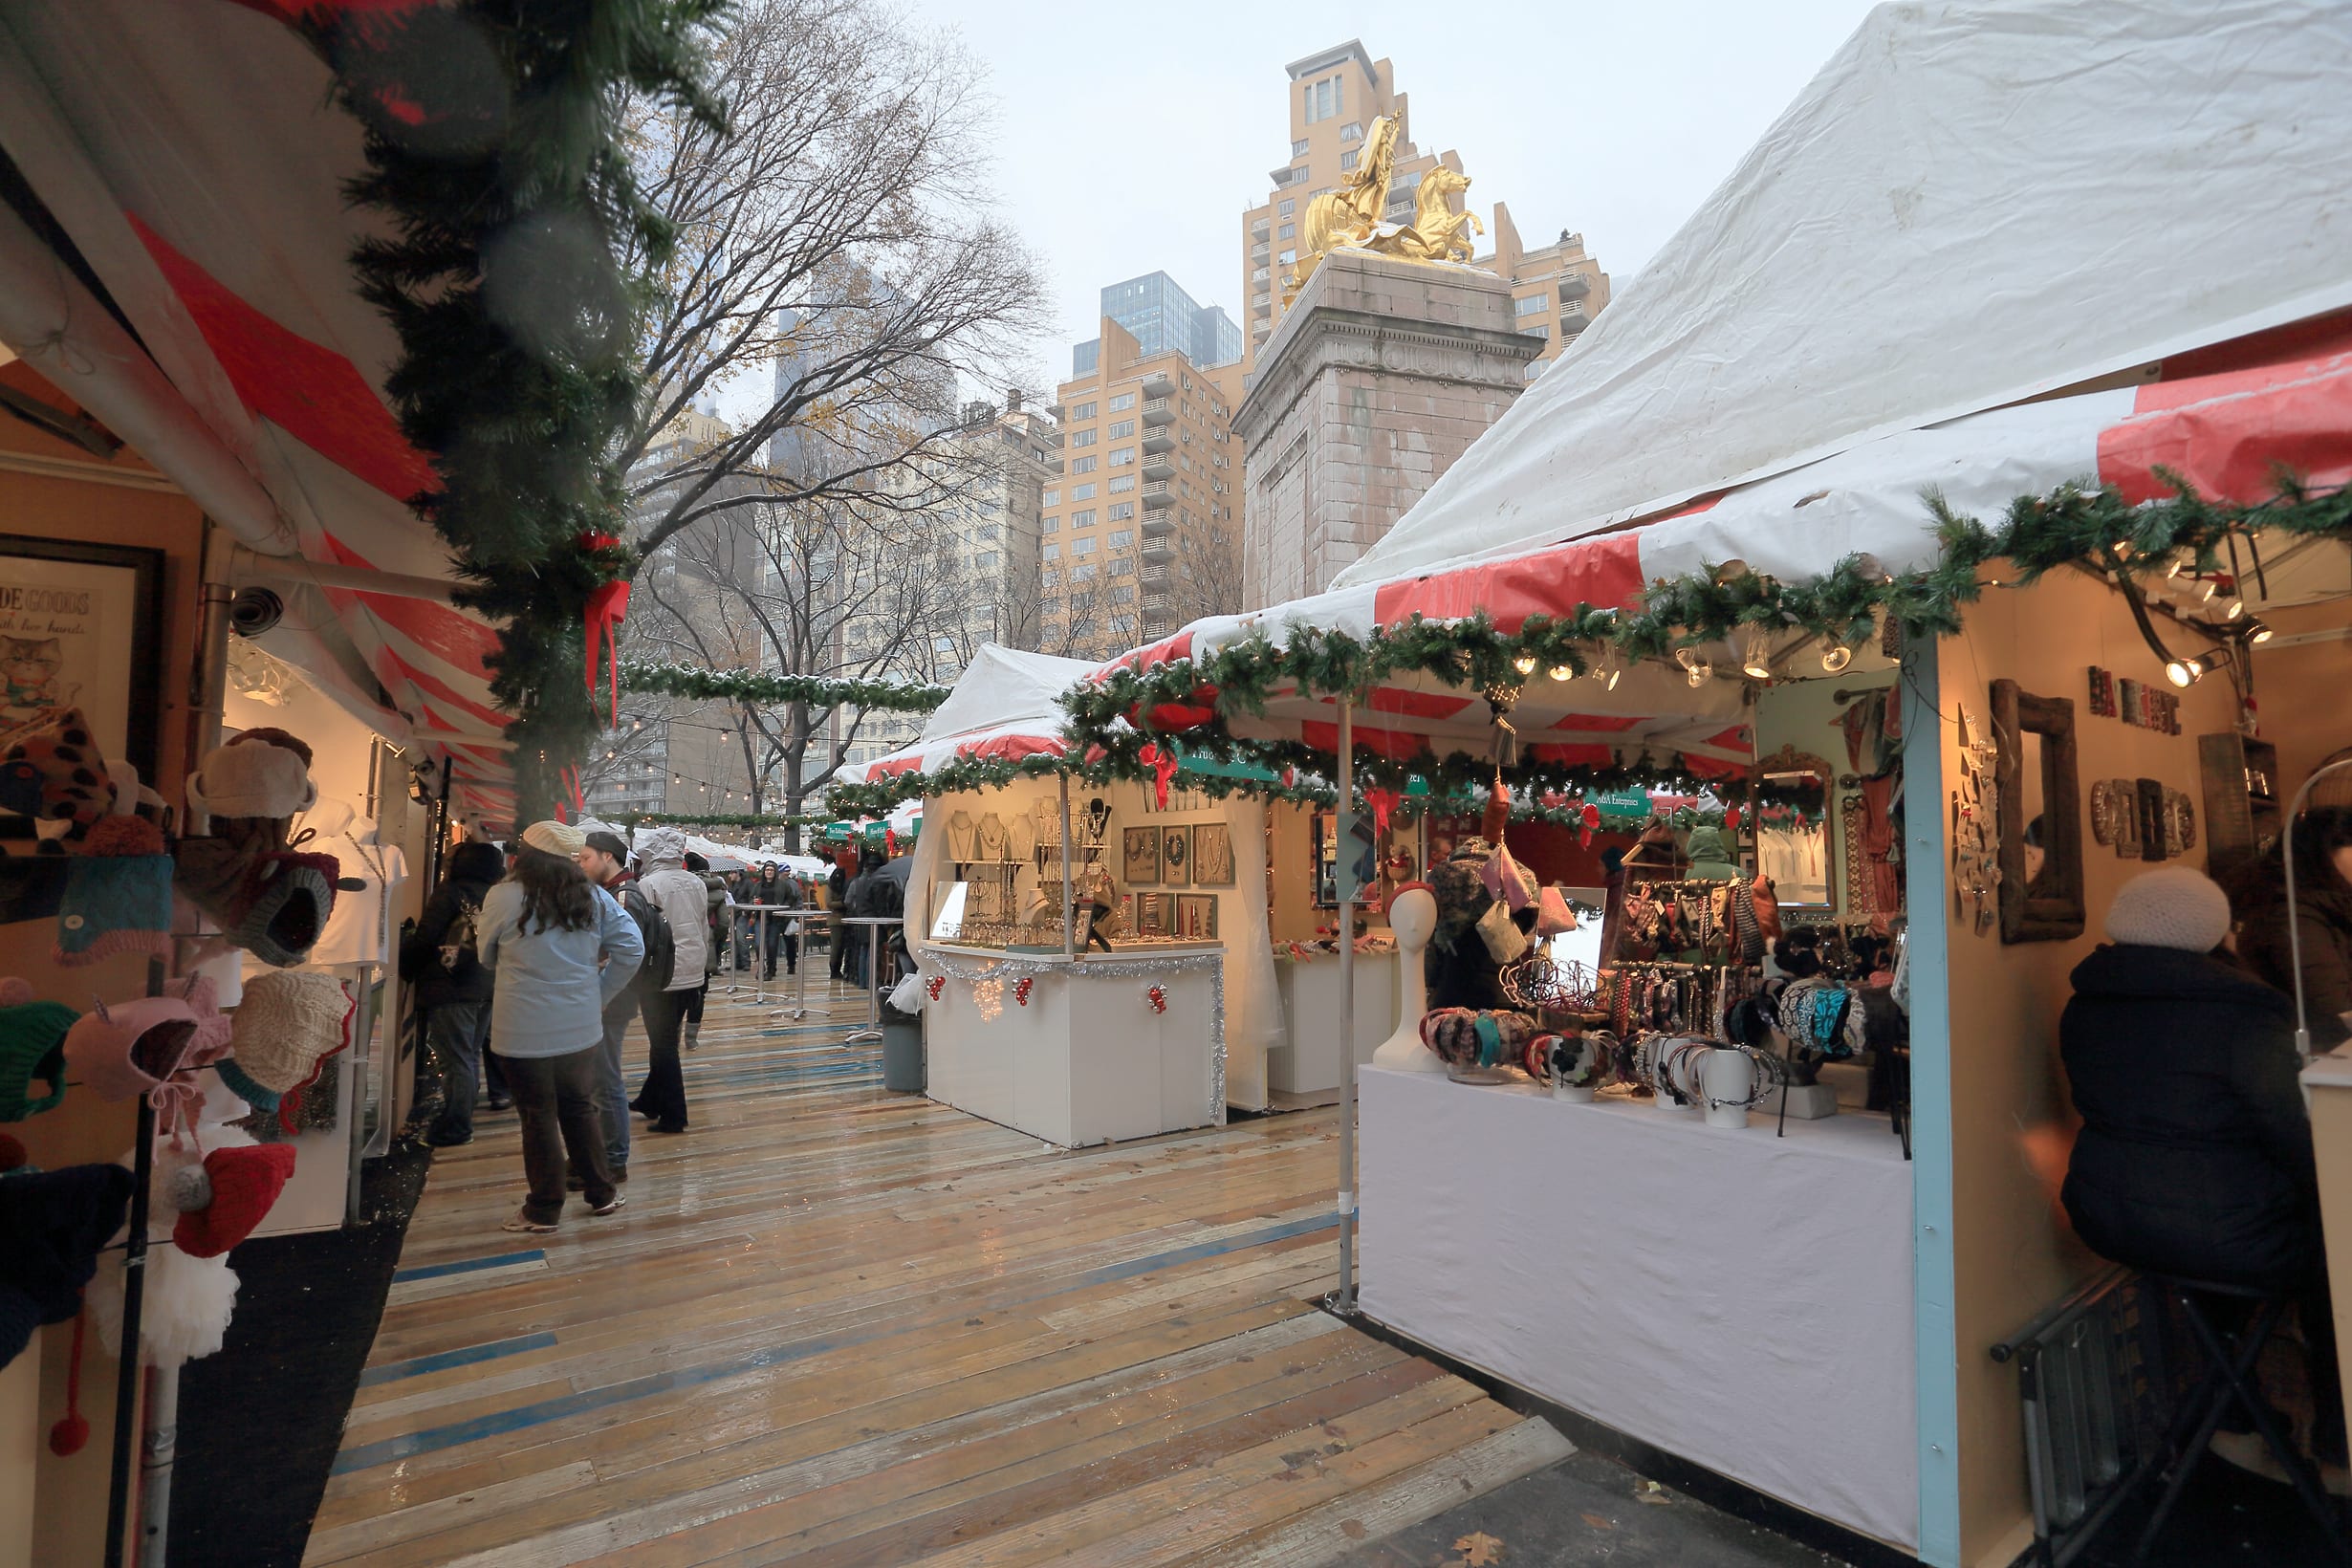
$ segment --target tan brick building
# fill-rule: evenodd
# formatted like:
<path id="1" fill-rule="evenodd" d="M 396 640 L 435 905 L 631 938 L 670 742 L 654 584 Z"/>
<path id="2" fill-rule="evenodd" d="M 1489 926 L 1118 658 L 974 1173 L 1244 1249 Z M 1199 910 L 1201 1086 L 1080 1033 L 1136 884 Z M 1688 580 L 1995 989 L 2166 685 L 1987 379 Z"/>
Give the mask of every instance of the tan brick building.
<path id="1" fill-rule="evenodd" d="M 1062 473 L 1041 490 L 1039 534 L 1039 649 L 1079 657 L 1108 657 L 1203 615 L 1240 608 L 1240 456 L 1230 429 L 1243 372 L 1239 362 L 1205 368 L 1177 348 L 1146 353 L 1134 335 L 1106 314 L 1097 341 L 1080 347 L 1075 362 L 1086 368 L 1059 385 L 1053 412 L 1062 430 Z"/>

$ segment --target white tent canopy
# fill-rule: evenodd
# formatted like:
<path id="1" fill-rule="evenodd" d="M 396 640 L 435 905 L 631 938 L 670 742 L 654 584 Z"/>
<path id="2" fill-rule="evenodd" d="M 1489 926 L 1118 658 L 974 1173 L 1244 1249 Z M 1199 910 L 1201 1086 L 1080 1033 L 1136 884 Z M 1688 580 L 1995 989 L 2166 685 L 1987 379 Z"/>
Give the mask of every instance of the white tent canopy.
<path id="1" fill-rule="evenodd" d="M 1015 760 L 1032 754 L 1061 754 L 1064 713 L 1056 699 L 1093 668 L 1088 662 L 1012 649 L 991 643 L 981 646 L 944 704 L 930 714 L 916 744 L 863 765 L 843 768 L 839 776 L 846 783 L 869 782 L 904 773 L 929 773 L 962 757 L 993 757 Z"/>
<path id="2" fill-rule="evenodd" d="M 1972 5 L 1880 7 L 1612 307 L 1339 583 L 1356 587 L 1584 536 L 1887 437 L 2150 365 L 2167 356 L 2351 305 L 2352 137 L 2352 11 L 2312 0 L 2082 0 L 2065 5 L 1983 0 Z"/>

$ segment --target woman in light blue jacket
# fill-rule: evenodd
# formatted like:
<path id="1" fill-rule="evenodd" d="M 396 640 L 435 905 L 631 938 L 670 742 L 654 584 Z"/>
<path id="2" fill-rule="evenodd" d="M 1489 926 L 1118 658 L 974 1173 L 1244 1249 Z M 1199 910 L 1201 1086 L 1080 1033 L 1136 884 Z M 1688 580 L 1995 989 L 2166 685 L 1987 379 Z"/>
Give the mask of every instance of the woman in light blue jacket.
<path id="1" fill-rule="evenodd" d="M 506 1230 L 545 1233 L 557 1230 L 570 1168 L 579 1173 L 591 1213 L 608 1215 L 623 1205 L 606 1163 L 597 1102 L 604 1005 L 625 986 L 642 962 L 644 945 L 634 922 L 608 894 L 594 885 L 574 859 L 586 840 L 582 829 L 543 820 L 526 829 L 509 879 L 490 889 L 482 905 L 477 934 L 479 959 L 497 975 L 492 1006 L 492 1042 L 519 1116 L 529 1196 Z"/>

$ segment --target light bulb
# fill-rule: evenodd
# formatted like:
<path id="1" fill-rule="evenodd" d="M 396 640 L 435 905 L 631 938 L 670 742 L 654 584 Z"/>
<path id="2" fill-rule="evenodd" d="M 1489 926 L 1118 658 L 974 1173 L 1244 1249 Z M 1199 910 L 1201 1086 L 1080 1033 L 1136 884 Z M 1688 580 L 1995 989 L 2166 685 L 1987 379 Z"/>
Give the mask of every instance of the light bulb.
<path id="1" fill-rule="evenodd" d="M 1601 686 L 1603 690 L 1614 690 L 1623 671 L 1623 658 L 1614 643 L 1602 643 L 1590 668 L 1590 674 Z"/>
<path id="2" fill-rule="evenodd" d="M 2210 602 L 2218 591 L 2219 584 L 2217 579 L 2203 579 L 2198 597 L 2201 602 Z"/>
<path id="3" fill-rule="evenodd" d="M 1735 655 L 1739 658 L 1743 673 L 1755 680 L 1770 680 L 1773 675 L 1770 660 L 1770 633 L 1761 625 L 1744 624 L 1733 629 L 1731 640 Z"/>
<path id="4" fill-rule="evenodd" d="M 1825 645 L 1820 657 L 1821 666 L 1825 673 L 1835 674 L 1842 671 L 1850 665 L 1853 656 L 1853 649 L 1841 642 L 1832 642 Z"/>
<path id="5" fill-rule="evenodd" d="M 2167 580 L 2170 580 L 2178 577 L 2187 565 L 2187 558 L 2182 556 L 2175 556 L 2168 565 L 2166 574 Z"/>
<path id="6" fill-rule="evenodd" d="M 1532 675 L 1537 667 L 1538 661 L 1531 654 L 1522 653 L 1514 659 L 1514 667 L 1523 676 Z"/>
<path id="7" fill-rule="evenodd" d="M 1573 677 L 1575 672 L 1569 664 L 1561 664 L 1550 666 L 1548 672 L 1551 679 L 1557 682 L 1569 682 Z"/>
<path id="8" fill-rule="evenodd" d="M 2174 659 L 2167 662 L 2165 666 L 2165 672 L 2168 681 L 2176 686 L 2185 688 L 2190 686 L 2199 679 L 2203 672 L 2198 661 L 2194 659 Z"/>
<path id="9" fill-rule="evenodd" d="M 1688 685 L 1694 689 L 1704 686 L 1713 677 L 1713 668 L 1710 663 L 1698 663 L 1689 666 L 1686 677 Z"/>
<path id="10" fill-rule="evenodd" d="M 2264 622 L 2256 620 L 2249 622 L 2248 638 L 2249 643 L 2259 644 L 2268 642 L 2276 634 Z"/>
<path id="11" fill-rule="evenodd" d="M 1686 672 L 1697 666 L 1698 656 L 1695 648 L 1688 646 L 1675 648 L 1673 655 L 1675 661 Z"/>
<path id="12" fill-rule="evenodd" d="M 2246 614 L 2246 606 L 2242 598 L 2232 597 L 2224 607 L 2222 614 L 2225 621 L 2236 621 Z"/>

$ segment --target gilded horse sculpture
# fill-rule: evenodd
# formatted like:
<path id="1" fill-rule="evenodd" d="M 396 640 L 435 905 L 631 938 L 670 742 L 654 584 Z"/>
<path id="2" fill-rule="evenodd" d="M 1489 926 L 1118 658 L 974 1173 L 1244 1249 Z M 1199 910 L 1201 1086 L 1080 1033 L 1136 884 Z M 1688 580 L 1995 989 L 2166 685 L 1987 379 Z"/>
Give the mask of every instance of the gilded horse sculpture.
<path id="1" fill-rule="evenodd" d="M 1469 177 L 1443 165 L 1427 170 L 1417 190 L 1415 218 L 1410 225 L 1366 241 L 1366 249 L 1412 260 L 1470 262 L 1476 254 L 1470 233 L 1485 234 L 1483 223 L 1468 208 L 1456 213 L 1449 207 L 1449 197 L 1468 191 L 1471 182 Z"/>

